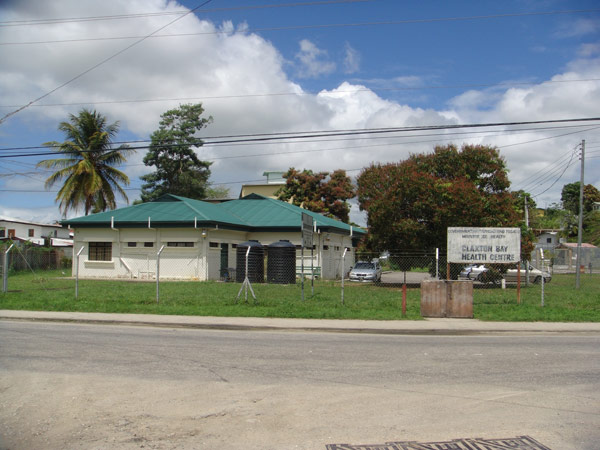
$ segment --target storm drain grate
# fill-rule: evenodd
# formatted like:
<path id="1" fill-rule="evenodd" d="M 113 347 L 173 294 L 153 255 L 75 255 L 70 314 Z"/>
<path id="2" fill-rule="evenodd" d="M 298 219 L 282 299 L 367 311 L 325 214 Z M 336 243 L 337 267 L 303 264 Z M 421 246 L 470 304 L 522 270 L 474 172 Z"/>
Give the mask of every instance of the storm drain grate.
<path id="1" fill-rule="evenodd" d="M 506 449 L 515 450 L 552 450 L 528 436 L 519 436 L 514 438 L 492 439 L 470 438 L 439 442 L 420 443 L 413 441 L 389 442 L 384 444 L 368 445 L 334 444 L 330 444 L 326 446 L 326 450 L 502 450 Z"/>

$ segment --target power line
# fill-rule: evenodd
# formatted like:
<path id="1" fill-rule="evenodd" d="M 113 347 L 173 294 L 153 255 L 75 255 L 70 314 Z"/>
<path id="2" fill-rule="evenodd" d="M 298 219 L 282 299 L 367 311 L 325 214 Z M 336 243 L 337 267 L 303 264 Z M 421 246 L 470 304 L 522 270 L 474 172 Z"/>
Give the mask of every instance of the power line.
<path id="1" fill-rule="evenodd" d="M 565 125 L 561 126 L 521 128 L 503 130 L 498 130 L 499 134 L 490 135 L 488 131 L 469 131 L 450 133 L 443 133 L 443 136 L 457 136 L 484 135 L 484 137 L 491 137 L 504 135 L 510 133 L 516 134 L 530 132 L 535 132 L 577 128 L 578 130 L 572 133 L 567 133 L 534 140 L 500 146 L 497 148 L 502 148 L 517 145 L 574 134 L 598 128 L 598 127 L 589 128 L 589 125 Z M 206 147 L 217 146 L 222 145 L 214 141 L 206 142 L 208 140 L 214 139 L 271 136 L 283 135 L 293 139 L 298 135 L 305 133 L 318 133 L 358 131 L 362 129 L 354 129 L 350 130 L 303 131 L 279 133 L 263 133 L 257 134 L 235 135 L 210 136 L 199 138 L 192 145 Z M 273 145 L 321 142 L 332 142 L 346 140 L 352 140 L 348 138 L 342 139 L 315 139 L 313 140 L 303 139 L 296 141 L 291 140 L 271 142 L 262 142 L 261 145 Z M 54 148 L 43 145 L 38 146 L 14 147 L 0 148 L 0 152 L 5 151 L 18 151 L 44 149 Z M 112 141 L 113 145 L 129 145 L 153 142 L 149 139 L 139 139 L 141 140 Z M 408 136 L 368 136 L 363 139 L 404 139 Z M 234 143 L 228 143 L 227 146 L 242 146 L 255 145 L 255 142 L 246 142 L 241 140 Z M 407 137 L 420 137 L 439 136 L 438 132 L 429 134 L 412 134 Z M 134 149 L 145 149 L 150 146 L 139 146 Z M 155 141 L 156 145 L 161 145 L 160 141 Z M 171 144 L 176 147 L 179 144 Z M 585 131 L 580 129 L 585 127 Z"/>
<path id="2" fill-rule="evenodd" d="M 309 131 L 290 133 L 277 133 L 223 136 L 219 138 L 202 138 L 197 140 L 205 145 L 248 143 L 260 143 L 278 141 L 283 141 L 291 139 L 302 139 L 332 137 L 381 135 L 393 133 L 403 133 L 415 131 L 486 128 L 490 128 L 502 126 L 537 125 L 541 124 L 562 123 L 587 122 L 595 122 L 600 121 L 600 117 L 595 118 L 563 119 L 537 121 L 509 122 L 500 122 L 477 124 L 441 125 L 388 128 L 376 128 L 345 130 L 313 131 Z M 33 152 L 25 154 L 18 154 L 0 155 L 1 158 L 32 156 L 47 156 L 55 154 L 67 154 L 64 152 L 55 151 L 57 152 Z M 130 146 L 129 150 L 148 149 L 148 145 L 142 146 Z"/>
<path id="3" fill-rule="evenodd" d="M 535 16 L 578 14 L 587 14 L 600 11 L 600 9 L 589 9 L 585 10 L 573 10 L 501 14 L 474 16 L 455 17 L 420 19 L 411 19 L 392 21 L 380 21 L 349 23 L 304 25 L 255 28 L 244 29 L 244 33 L 253 33 L 269 31 L 282 31 L 312 29 L 325 29 L 351 27 L 384 26 L 429 23 L 465 21 L 483 20 Z M 120 36 L 116 37 L 82 38 L 74 39 L 19 42 L 8 42 L 0 43 L 0 45 L 29 45 L 94 41 L 113 40 L 145 39 L 149 37 L 137 36 Z M 217 30 L 218 31 L 186 33 L 177 33 L 165 35 L 150 36 L 154 38 L 181 37 L 224 34 L 229 34 L 229 31 Z"/>
<path id="4" fill-rule="evenodd" d="M 184 15 L 188 12 L 183 10 L 181 11 L 170 11 L 143 13 L 137 13 L 117 15 L 79 17 L 20 20 L 12 21 L 0 21 L 0 27 L 41 25 L 70 23 L 77 22 L 100 21 L 111 20 L 132 19 L 161 16 L 178 15 Z M 203 13 L 225 12 L 229 11 L 258 9 L 277 8 L 304 6 L 313 6 L 352 3 L 371 2 L 376 0 L 326 0 L 322 1 L 315 1 L 278 4 L 256 5 L 222 8 L 204 9 Z"/>
<path id="5" fill-rule="evenodd" d="M 395 133 L 404 133 L 418 131 L 485 128 L 491 128 L 501 126 L 535 125 L 544 124 L 600 121 L 600 118 L 582 118 L 578 119 L 563 119 L 539 121 L 486 123 L 482 124 L 438 125 L 409 127 L 387 128 L 378 128 L 343 130 L 315 131 L 309 131 L 290 133 L 277 133 L 223 136 L 218 138 L 198 138 L 198 143 L 202 142 L 206 146 L 221 144 L 259 143 L 282 142 L 291 139 L 305 140 L 314 138 L 337 137 L 364 136 L 370 137 Z M 66 154 L 66 152 L 54 151 L 34 152 L 16 154 L 0 154 L 0 158 L 43 156 Z M 149 145 L 129 146 L 128 150 L 138 150 L 149 149 Z M 170 146 L 178 146 L 177 143 Z"/>
<path id="6" fill-rule="evenodd" d="M 13 111 L 0 118 L 0 124 L 13 115 L 18 113 L 33 104 L 45 98 L 83 76 L 128 50 L 155 34 L 197 10 L 213 0 L 205 0 L 205 1 L 189 11 L 189 12 L 175 19 L 146 36 L 129 45 L 121 50 L 89 68 L 74 77 L 48 92 Z"/>

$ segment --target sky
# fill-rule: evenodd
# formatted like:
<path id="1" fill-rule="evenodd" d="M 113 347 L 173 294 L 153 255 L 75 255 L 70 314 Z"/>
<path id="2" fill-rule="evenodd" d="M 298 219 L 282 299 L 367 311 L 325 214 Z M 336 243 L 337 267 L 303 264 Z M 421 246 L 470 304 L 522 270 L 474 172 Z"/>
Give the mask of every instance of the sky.
<path id="1" fill-rule="evenodd" d="M 28 153 L 44 153 L 41 143 L 65 140 L 56 127 L 83 108 L 94 109 L 121 126 L 116 140 L 143 147 L 159 123 L 161 114 L 184 103 L 201 103 L 213 122 L 198 134 L 206 143 L 196 151 L 201 159 L 212 161 L 210 183 L 228 188 L 231 197 L 238 197 L 242 183 L 262 183 L 264 171 L 284 171 L 291 167 L 321 171 L 344 169 L 353 178 L 372 163 L 400 162 L 411 154 L 432 152 L 436 145 L 482 144 L 497 147 L 506 162 L 512 187 L 530 192 L 540 208 L 559 202 L 562 185 L 580 180 L 580 144 L 585 140 L 585 183 L 600 187 L 600 121 L 517 124 L 523 122 L 556 121 L 600 117 L 600 6 L 596 1 L 528 0 L 487 1 L 318 0 L 248 0 L 176 1 L 154 0 L 60 0 L 4 0 L 0 2 L 0 166 L 0 215 L 49 223 L 62 217 L 55 199 L 58 186 L 47 189 L 43 185 L 51 172 L 37 168 L 35 163 L 54 156 L 24 156 Z M 219 137 L 324 131 L 457 125 L 494 123 L 505 125 L 335 137 L 218 144 Z M 129 202 L 139 198 L 140 176 L 153 171 L 142 162 L 146 149 L 140 149 L 120 168 L 130 177 Z M 350 219 L 364 226 L 365 218 L 354 201 Z M 80 216 L 83 211 L 69 211 L 68 217 Z"/>

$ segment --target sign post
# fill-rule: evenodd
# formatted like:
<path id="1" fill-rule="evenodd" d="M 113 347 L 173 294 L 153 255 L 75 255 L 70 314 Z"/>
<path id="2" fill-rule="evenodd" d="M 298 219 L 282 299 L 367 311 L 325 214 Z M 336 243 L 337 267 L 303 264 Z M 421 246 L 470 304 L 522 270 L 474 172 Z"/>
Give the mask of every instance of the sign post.
<path id="1" fill-rule="evenodd" d="M 518 269 L 517 294 L 517 299 L 520 304 L 520 272 L 521 232 L 520 228 L 492 228 L 470 227 L 449 227 L 447 233 L 448 263 L 475 264 L 517 264 Z"/>
<path id="2" fill-rule="evenodd" d="M 306 213 L 302 213 L 302 234 L 301 257 L 301 289 L 302 301 L 304 301 L 304 247 L 311 247 L 311 254 L 312 256 L 313 236 L 313 217 Z M 312 274 L 312 278 L 314 278 L 314 271 Z M 312 266 L 312 260 L 311 262 L 311 268 Z"/>

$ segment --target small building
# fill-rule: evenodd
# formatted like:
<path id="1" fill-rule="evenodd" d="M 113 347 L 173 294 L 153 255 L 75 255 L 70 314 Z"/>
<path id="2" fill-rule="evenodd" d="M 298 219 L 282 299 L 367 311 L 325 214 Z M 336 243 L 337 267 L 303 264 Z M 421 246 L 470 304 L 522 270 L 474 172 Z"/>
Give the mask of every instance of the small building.
<path id="1" fill-rule="evenodd" d="M 554 250 L 555 255 L 554 264 L 554 268 L 561 268 L 568 271 L 576 271 L 578 243 L 561 243 Z M 580 264 L 587 269 L 590 267 L 597 271 L 600 266 L 600 248 L 594 245 L 587 243 L 582 243 L 581 247 Z"/>
<path id="2" fill-rule="evenodd" d="M 286 171 L 267 171 L 262 174 L 267 177 L 266 183 L 252 184 L 246 184 L 242 185 L 239 198 L 243 198 L 252 193 L 258 194 L 273 199 L 277 198 L 276 193 L 286 182 L 286 180 L 283 176 Z"/>
<path id="3" fill-rule="evenodd" d="M 0 216 L 0 240 L 10 239 L 22 241 L 28 241 L 37 245 L 45 245 L 46 243 L 52 246 L 68 246 L 72 245 L 71 237 L 68 229 L 59 224 L 47 224 L 23 220 L 4 216 Z"/>
<path id="4" fill-rule="evenodd" d="M 534 230 L 537 236 L 536 249 L 542 249 L 546 251 L 553 251 L 556 246 L 560 244 L 561 240 L 559 236 L 560 230 L 544 229 Z"/>
<path id="5" fill-rule="evenodd" d="M 225 270 L 236 269 L 236 252 L 238 244 L 254 240 L 266 246 L 285 239 L 296 246 L 296 266 L 301 267 L 301 215 L 305 212 L 314 218 L 316 235 L 313 240 L 313 260 L 310 259 L 311 250 L 305 249 L 305 267 L 314 266 L 324 279 L 337 279 L 354 261 L 354 247 L 367 232 L 361 229 L 287 203 L 256 194 L 251 194 L 240 199 L 215 204 L 168 194 L 154 201 L 64 221 L 74 232 L 74 255 L 80 252 L 79 277 L 155 279 L 157 253 L 162 250 L 160 257 L 160 279 L 219 280 Z M 348 255 L 342 265 L 344 249 Z M 75 266 L 78 258 L 73 258 Z"/>

